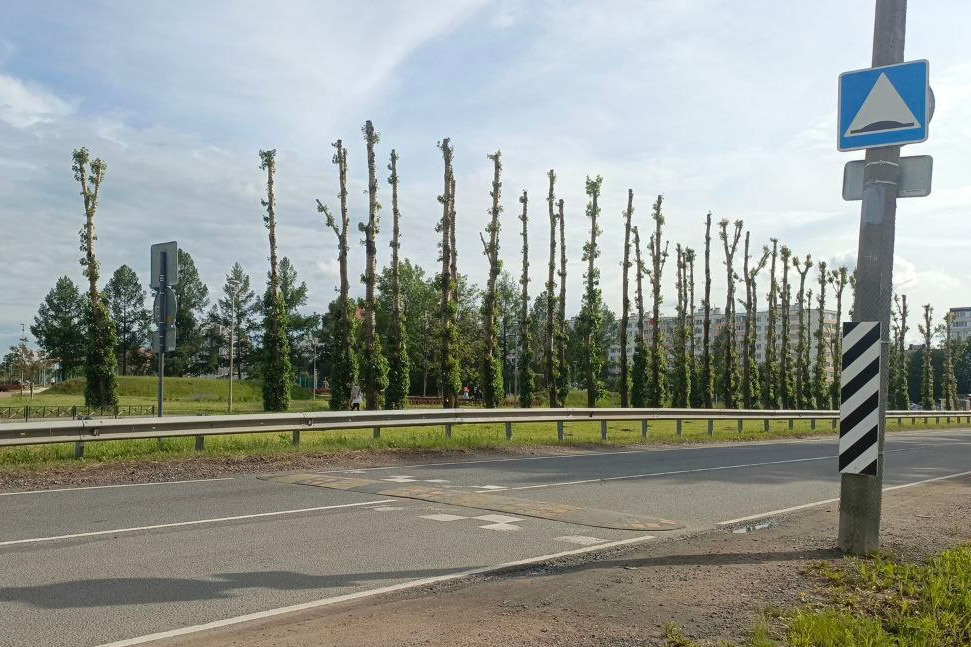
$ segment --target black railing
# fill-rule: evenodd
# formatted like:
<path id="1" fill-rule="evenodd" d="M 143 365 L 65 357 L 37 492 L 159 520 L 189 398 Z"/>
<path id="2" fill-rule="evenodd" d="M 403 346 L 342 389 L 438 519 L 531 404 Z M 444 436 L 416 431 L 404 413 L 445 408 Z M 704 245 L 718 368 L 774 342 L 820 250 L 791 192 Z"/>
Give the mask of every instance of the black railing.
<path id="1" fill-rule="evenodd" d="M 74 405 L 50 405 L 38 406 L 26 405 L 24 406 L 14 406 L 0 407 L 0 421 L 26 421 L 44 419 L 73 419 L 96 418 L 141 417 L 155 415 L 155 405 L 119 405 L 111 407 L 93 407 Z"/>

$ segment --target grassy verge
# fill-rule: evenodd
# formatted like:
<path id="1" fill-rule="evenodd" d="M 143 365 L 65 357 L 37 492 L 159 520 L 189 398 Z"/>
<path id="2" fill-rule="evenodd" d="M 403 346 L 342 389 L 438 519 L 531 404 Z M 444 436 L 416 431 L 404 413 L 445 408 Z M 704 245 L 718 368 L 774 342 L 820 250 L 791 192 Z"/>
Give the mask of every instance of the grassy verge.
<path id="1" fill-rule="evenodd" d="M 833 565 L 825 563 L 813 568 L 826 582 L 821 602 L 777 617 L 774 630 L 766 623 L 758 626 L 745 644 L 749 647 L 952 647 L 971 645 L 971 545 L 966 545 L 945 552 L 925 564 L 906 563 L 885 555 L 863 560 L 849 560 Z M 678 628 L 667 628 L 667 647 L 696 647 Z"/>

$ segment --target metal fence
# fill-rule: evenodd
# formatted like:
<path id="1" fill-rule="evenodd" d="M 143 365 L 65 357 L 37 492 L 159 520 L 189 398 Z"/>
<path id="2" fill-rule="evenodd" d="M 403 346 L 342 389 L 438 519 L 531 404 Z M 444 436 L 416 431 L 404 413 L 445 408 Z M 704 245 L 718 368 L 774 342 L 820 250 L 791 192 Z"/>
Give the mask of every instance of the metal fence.
<path id="1" fill-rule="evenodd" d="M 707 435 L 714 436 L 715 421 L 736 421 L 738 432 L 743 431 L 744 422 L 762 421 L 763 431 L 769 431 L 772 422 L 786 421 L 791 430 L 797 420 L 807 420 L 812 431 L 820 423 L 829 422 L 834 429 L 838 421 L 838 411 L 687 409 L 575 408 L 538 408 L 533 409 L 419 409 L 392 411 L 327 412 L 204 416 L 183 416 L 131 419 L 121 417 L 105 419 L 77 417 L 73 420 L 10 423 L 0 426 L 0 447 L 25 446 L 55 443 L 75 443 L 76 456 L 82 456 L 85 442 L 105 440 L 144 439 L 195 436 L 197 449 L 203 449 L 206 435 L 291 432 L 293 444 L 298 444 L 303 431 L 334 431 L 371 429 L 375 438 L 381 437 L 381 430 L 405 427 L 442 427 L 446 437 L 451 437 L 453 427 L 460 425 L 504 424 L 506 439 L 513 439 L 513 424 L 538 423 L 555 423 L 558 441 L 564 441 L 566 423 L 599 422 L 602 440 L 608 439 L 608 421 L 639 422 L 642 438 L 648 438 L 651 424 L 660 421 L 674 421 L 676 434 L 683 435 L 683 424 L 688 421 L 707 421 Z M 971 413 L 965 411 L 903 412 L 887 413 L 888 420 L 902 426 L 907 419 L 913 424 L 920 420 L 971 423 Z"/>
<path id="2" fill-rule="evenodd" d="M 155 405 L 120 405 L 112 407 L 93 407 L 73 405 L 48 405 L 40 406 L 27 405 L 0 407 L 0 421 L 22 421 L 27 422 L 33 419 L 65 419 L 137 417 L 155 416 Z"/>

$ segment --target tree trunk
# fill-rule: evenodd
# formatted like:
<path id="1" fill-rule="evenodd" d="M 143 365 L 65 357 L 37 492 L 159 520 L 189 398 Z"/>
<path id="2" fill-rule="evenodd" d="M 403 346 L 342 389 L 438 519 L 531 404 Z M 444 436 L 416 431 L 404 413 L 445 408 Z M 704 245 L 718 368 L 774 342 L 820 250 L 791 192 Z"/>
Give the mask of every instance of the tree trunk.
<path id="1" fill-rule="evenodd" d="M 565 407 L 570 385 L 569 376 L 569 371 L 566 360 L 566 347 L 567 337 L 565 311 L 566 287 L 566 279 L 567 275 L 564 214 L 564 202 L 561 198 L 558 202 L 559 242 L 560 249 L 559 290 L 557 325 L 558 366 L 557 385 L 557 396 L 558 406 Z"/>
<path id="2" fill-rule="evenodd" d="M 702 381 L 703 403 L 706 408 L 712 408 L 714 404 L 714 378 L 713 359 L 711 353 L 711 277 L 710 264 L 712 215 L 709 211 L 706 216 L 705 239 L 705 278 L 702 353 L 703 354 Z"/>
<path id="3" fill-rule="evenodd" d="M 651 281 L 653 299 L 651 349 L 649 361 L 648 407 L 662 407 L 666 405 L 667 395 L 666 349 L 662 341 L 662 334 L 660 322 L 661 284 L 663 268 L 668 256 L 668 246 L 661 247 L 662 228 L 664 220 L 661 210 L 662 196 L 658 195 L 652 209 L 652 218 L 655 223 L 655 231 L 649 239 L 649 250 L 651 258 L 652 268 L 649 273 Z"/>
<path id="4" fill-rule="evenodd" d="M 490 222 L 486 229 L 489 236 L 488 242 L 480 235 L 489 265 L 489 271 L 486 292 L 484 296 L 484 352 L 483 365 L 484 403 L 486 408 L 496 408 L 502 401 L 505 370 L 505 356 L 500 359 L 496 337 L 498 328 L 497 309 L 497 282 L 500 274 L 499 249 L 501 178 L 501 150 L 488 156 L 493 162 L 494 172 L 491 192 L 492 204 L 490 211 Z"/>
<path id="5" fill-rule="evenodd" d="M 629 383 L 627 343 L 627 332 L 630 304 L 628 293 L 628 274 L 630 266 L 630 245 L 631 223 L 633 208 L 633 191 L 629 188 L 627 208 L 623 215 L 625 223 L 624 246 L 622 270 L 622 313 L 619 332 L 620 352 L 620 406 L 626 409 L 629 405 Z"/>
<path id="6" fill-rule="evenodd" d="M 548 204 L 548 211 L 550 227 L 549 248 L 548 277 L 546 288 L 546 300 L 545 355 L 546 383 L 549 407 L 558 407 L 558 392 L 556 382 L 556 357 L 554 353 L 554 333 L 556 321 L 556 296 L 554 292 L 556 288 L 555 276 L 556 266 L 556 215 L 554 211 L 555 193 L 554 195 L 555 175 L 554 170 L 551 169 L 548 174 L 549 181 Z"/>

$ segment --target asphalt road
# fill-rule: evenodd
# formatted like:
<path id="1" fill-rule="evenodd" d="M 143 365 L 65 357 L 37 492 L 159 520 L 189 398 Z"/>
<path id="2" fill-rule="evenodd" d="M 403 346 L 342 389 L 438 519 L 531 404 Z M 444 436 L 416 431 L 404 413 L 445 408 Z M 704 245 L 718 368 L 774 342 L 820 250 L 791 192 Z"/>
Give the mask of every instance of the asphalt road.
<path id="1" fill-rule="evenodd" d="M 415 500 L 284 483 L 253 477 L 46 492 L 0 494 L 0 646 L 52 646 L 91 647 L 108 644 L 140 644 L 139 637 L 300 605 L 323 604 L 338 596 L 360 595 L 421 580 L 624 541 L 655 541 L 738 519 L 838 497 L 835 439 L 594 453 L 571 456 L 513 458 L 327 472 L 335 475 L 381 481 L 390 486 L 419 486 L 521 497 L 537 501 L 661 517 L 684 523 L 685 529 L 667 533 L 614 530 Z M 971 430 L 891 434 L 887 442 L 887 487 L 894 487 L 971 470 Z"/>

